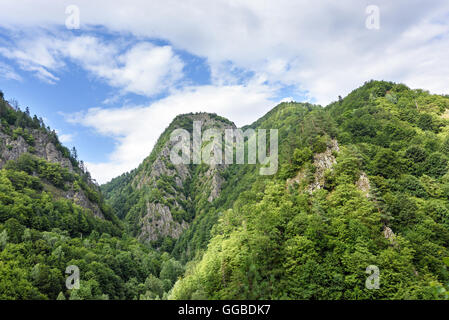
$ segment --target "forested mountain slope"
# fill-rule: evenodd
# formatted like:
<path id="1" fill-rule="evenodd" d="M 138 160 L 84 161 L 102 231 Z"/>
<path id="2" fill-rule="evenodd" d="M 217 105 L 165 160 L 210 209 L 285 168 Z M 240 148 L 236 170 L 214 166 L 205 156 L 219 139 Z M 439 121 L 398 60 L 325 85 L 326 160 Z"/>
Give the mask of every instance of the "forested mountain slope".
<path id="1" fill-rule="evenodd" d="M 139 167 L 130 173 L 125 174 L 102 186 L 102 190 L 111 205 L 117 209 L 118 216 L 124 219 L 129 227 L 131 233 L 143 241 L 149 242 L 167 251 L 171 251 L 176 240 L 187 229 L 194 219 L 207 209 L 210 205 L 220 194 L 224 180 L 223 173 L 228 166 L 223 164 L 219 164 L 214 166 L 189 164 L 173 164 L 170 159 L 170 151 L 176 142 L 170 141 L 170 134 L 176 129 L 185 129 L 192 134 L 193 122 L 197 121 L 202 123 L 202 130 L 213 128 L 222 130 L 236 127 L 233 123 L 214 114 L 198 113 L 177 116 L 160 137 L 149 157 L 145 159 Z"/>
<path id="2" fill-rule="evenodd" d="M 60 144 L 55 133 L 46 128 L 39 119 L 12 107 L 0 97 L 0 298 L 7 299 L 167 299 L 447 299 L 449 248 L 449 97 L 430 94 L 422 90 L 413 90 L 404 85 L 381 81 L 370 81 L 343 98 L 325 107 L 304 103 L 281 103 L 257 121 L 241 129 L 279 129 L 279 167 L 275 175 L 260 175 L 261 164 L 172 164 L 169 153 L 175 143 L 169 139 L 173 130 L 181 128 L 192 134 L 193 121 L 201 121 L 203 128 L 236 129 L 232 122 L 214 114 L 203 113 L 179 115 L 161 135 L 152 151 L 139 167 L 98 188 L 75 155 Z M 80 290 L 68 290 L 65 286 L 65 267 L 77 265 L 82 273 Z M 366 289 L 367 269 L 374 267 L 379 269 L 379 289 Z"/>
<path id="3" fill-rule="evenodd" d="M 430 94 L 421 90 L 412 90 L 404 85 L 385 82 L 371 81 L 342 99 L 324 108 L 309 107 L 304 113 L 304 105 L 292 103 L 281 104 L 252 126 L 280 129 L 280 169 L 275 177 L 253 178 L 250 189 L 239 194 L 229 210 L 224 211 L 212 231 L 212 238 L 204 255 L 189 263 L 185 277 L 176 284 L 170 297 L 178 299 L 202 298 L 223 299 L 351 299 L 447 298 L 445 288 L 449 279 L 445 261 L 449 255 L 449 176 L 447 167 L 449 146 L 449 98 Z M 380 273 L 380 286 L 376 291 L 365 288 L 367 266 L 377 266 Z M 239 188 L 241 174 L 234 176 L 234 187 Z"/>
<path id="4" fill-rule="evenodd" d="M 124 233 L 123 224 L 116 216 L 113 209 L 106 204 L 100 191 L 84 168 L 82 162 L 77 160 L 75 151 L 71 153 L 59 143 L 57 135 L 43 124 L 37 117 L 30 117 L 28 109 L 24 112 L 5 101 L 2 93 L 0 97 L 0 293 L 0 299 L 137 299 L 162 298 L 170 289 L 176 279 L 183 271 L 181 264 L 173 259 L 141 244 L 140 242 Z M 77 266 L 80 272 L 80 288 L 68 290 L 65 284 L 68 276 L 65 272 L 68 266 Z"/>

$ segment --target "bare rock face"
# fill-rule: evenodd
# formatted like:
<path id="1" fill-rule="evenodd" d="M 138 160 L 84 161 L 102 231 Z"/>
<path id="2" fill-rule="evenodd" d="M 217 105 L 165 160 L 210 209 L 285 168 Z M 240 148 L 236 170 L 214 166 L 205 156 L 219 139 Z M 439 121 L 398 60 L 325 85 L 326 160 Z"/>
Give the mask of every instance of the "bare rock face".
<path id="1" fill-rule="evenodd" d="M 47 143 L 45 146 L 45 151 L 44 149 L 43 155 L 45 155 L 45 159 L 50 162 L 55 163 L 60 163 L 62 167 L 69 169 L 69 171 L 73 172 L 73 168 L 71 163 L 68 159 L 63 157 L 61 153 L 57 150 L 53 143 Z"/>
<path id="2" fill-rule="evenodd" d="M 220 194 L 224 180 L 221 173 L 228 165 L 220 164 L 207 166 L 204 170 L 196 170 L 197 165 L 179 164 L 173 164 L 170 159 L 170 152 L 175 143 L 169 140 L 163 145 L 149 169 L 144 170 L 134 178 L 133 183 L 137 189 L 147 189 L 151 194 L 155 189 L 162 194 L 162 199 L 152 199 L 146 203 L 146 208 L 138 222 L 141 230 L 138 236 L 142 241 L 150 241 L 169 236 L 175 239 L 179 238 L 183 231 L 188 228 L 189 223 L 184 220 L 174 219 L 174 211 L 182 212 L 186 211 L 185 203 L 187 202 L 194 207 L 196 199 L 190 199 L 188 190 L 194 189 L 196 194 L 201 193 L 203 198 L 210 202 L 216 199 Z M 194 121 L 202 121 L 202 132 L 208 128 L 222 129 L 235 128 L 235 126 L 214 119 L 210 114 L 204 113 L 198 114 L 184 115 Z M 168 185 L 160 182 L 165 180 L 173 181 L 173 185 Z"/>
<path id="3" fill-rule="evenodd" d="M 338 152 L 339 150 L 338 142 L 336 140 L 332 139 L 323 153 L 319 153 L 314 155 L 314 159 L 313 164 L 316 168 L 315 175 L 315 181 L 311 183 L 308 189 L 312 192 L 318 189 L 321 189 L 324 185 L 325 179 L 324 175 L 325 175 L 326 170 L 331 169 L 334 164 L 336 163 L 336 159 L 333 152 Z"/>
<path id="4" fill-rule="evenodd" d="M 387 226 L 384 226 L 383 234 L 385 238 L 386 239 L 390 241 L 391 245 L 396 245 L 396 236 L 391 228 Z"/>
<path id="5" fill-rule="evenodd" d="M 24 140 L 20 135 L 15 141 L 11 137 L 0 131 L 0 146 L 1 150 L 0 161 L 0 169 L 5 165 L 8 160 L 14 160 L 18 159 L 21 154 L 28 152 L 29 145 Z"/>
<path id="6" fill-rule="evenodd" d="M 371 188 L 369 179 L 368 178 L 365 172 L 362 172 L 357 182 L 356 183 L 356 187 L 365 194 L 366 197 L 369 197 L 369 193 Z"/>
<path id="7" fill-rule="evenodd" d="M 83 190 L 73 191 L 75 190 L 70 190 L 64 193 L 64 197 L 68 199 L 73 199 L 74 203 L 86 209 L 90 210 L 95 217 L 102 219 L 104 219 L 104 216 L 101 210 L 97 204 L 90 201 L 87 197 Z"/>
<path id="8" fill-rule="evenodd" d="M 48 134 L 36 129 L 30 130 L 30 134 L 34 137 L 34 142 L 33 146 L 29 145 L 22 136 L 19 136 L 15 139 L 5 133 L 0 131 L 0 169 L 10 160 L 16 160 L 24 153 L 29 152 L 38 157 L 53 163 L 60 163 L 62 167 L 66 168 L 71 172 L 73 172 L 73 167 L 69 159 L 66 158 L 58 151 L 48 135 Z"/>
<path id="9" fill-rule="evenodd" d="M 64 156 L 56 147 L 47 133 L 37 129 L 29 130 L 29 132 L 34 137 L 34 142 L 32 145 L 28 144 L 22 136 L 18 135 L 15 139 L 4 132 L 0 131 L 0 169 L 10 160 L 17 160 L 23 153 L 29 153 L 52 163 L 59 163 L 62 167 L 67 169 L 73 173 L 74 169 L 70 160 Z M 89 200 L 83 190 L 75 191 L 73 189 L 66 191 L 59 190 L 57 195 L 67 199 L 71 199 L 78 205 L 92 211 L 93 215 L 104 220 L 104 216 L 98 205 Z"/>
<path id="10" fill-rule="evenodd" d="M 313 180 L 306 188 L 308 192 L 312 192 L 319 189 L 323 188 L 325 180 L 325 174 L 326 170 L 331 169 L 334 164 L 336 163 L 336 159 L 333 152 L 338 152 L 339 148 L 337 140 L 333 139 L 328 143 L 326 150 L 324 152 L 315 154 L 313 158 L 313 164 L 316 169 L 314 175 Z M 303 169 L 299 171 L 295 177 L 287 180 L 287 187 L 292 186 L 295 184 L 299 184 L 306 178 L 306 174 Z"/>
<path id="11" fill-rule="evenodd" d="M 168 206 L 165 206 L 159 203 L 153 203 L 147 202 L 147 212 L 140 221 L 141 225 L 141 232 L 139 235 L 139 239 L 146 241 L 152 241 L 156 240 L 160 238 L 169 236 L 173 238 L 179 238 L 180 234 L 189 226 L 184 220 L 181 224 L 174 221 L 170 210 Z"/>
<path id="12" fill-rule="evenodd" d="M 207 200 L 211 202 L 219 196 L 224 180 L 220 174 L 217 168 L 210 167 L 205 176 L 209 178 L 208 181 L 210 181 L 210 185 L 209 190 L 210 188 L 210 194 Z"/>
<path id="13" fill-rule="evenodd" d="M 147 201 L 145 211 L 139 222 L 140 230 L 139 239 L 146 241 L 153 241 L 168 236 L 176 239 L 181 235 L 182 231 L 189 226 L 185 221 L 178 222 L 173 219 L 172 210 L 185 210 L 178 202 L 177 199 L 186 200 L 185 194 L 175 189 L 183 190 L 187 179 L 191 179 L 191 175 L 186 165 L 181 164 L 177 165 L 171 165 L 170 158 L 171 143 L 169 142 L 162 150 L 152 165 L 148 173 L 141 176 L 137 181 L 137 189 L 142 189 L 149 186 L 149 190 L 156 189 L 162 193 L 165 200 L 173 203 L 171 209 L 169 206 L 156 202 Z M 175 183 L 176 187 L 172 186 L 169 190 L 162 190 L 157 184 L 164 176 L 172 178 Z"/>

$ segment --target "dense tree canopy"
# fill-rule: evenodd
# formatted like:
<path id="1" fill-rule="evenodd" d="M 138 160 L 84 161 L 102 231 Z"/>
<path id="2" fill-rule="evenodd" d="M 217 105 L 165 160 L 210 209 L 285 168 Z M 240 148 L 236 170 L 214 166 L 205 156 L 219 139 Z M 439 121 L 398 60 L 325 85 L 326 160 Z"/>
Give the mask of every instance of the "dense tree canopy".
<path id="1" fill-rule="evenodd" d="M 177 282 L 171 294 L 174 299 L 189 299 L 199 297 L 213 299 L 432 299 L 447 298 L 446 290 L 449 279 L 445 258 L 449 255 L 449 231 L 447 223 L 449 211 L 447 157 L 446 147 L 449 135 L 449 123 L 445 116 L 449 106 L 449 99 L 392 83 L 372 81 L 324 109 L 314 109 L 306 105 L 291 103 L 280 104 L 254 126 L 280 128 L 280 169 L 275 179 L 257 178 L 255 183 L 241 174 L 240 184 L 253 187 L 236 197 L 219 218 L 206 251 L 189 264 L 183 279 Z M 321 188 L 310 190 L 310 186 L 320 168 L 320 162 L 314 161 L 314 154 L 323 152 L 334 138 L 339 144 L 339 152 L 333 152 L 336 163 L 325 172 Z M 371 265 L 378 266 L 380 273 L 380 285 L 378 291 L 365 288 L 366 268 Z M 368 178 L 363 188 L 363 174 Z"/>
<path id="2" fill-rule="evenodd" d="M 135 239 L 146 202 L 158 202 L 171 207 L 173 200 L 165 196 L 180 187 L 171 176 L 161 175 L 154 188 L 136 188 L 133 182 L 136 176 L 150 169 L 169 136 L 167 132 L 162 135 L 149 157 L 134 171 L 124 174 L 98 189 L 82 170 L 69 171 L 57 163 L 50 163 L 29 152 L 3 166 L 0 172 L 0 299 L 362 299 L 448 299 L 449 257 L 449 98 L 411 89 L 404 85 L 381 81 L 371 81 L 326 107 L 302 103 L 282 103 L 247 128 L 275 128 L 279 130 L 279 171 L 273 176 L 258 175 L 259 165 L 228 165 L 222 174 L 223 182 L 219 196 L 209 202 L 198 175 L 206 169 L 203 165 L 191 166 L 192 177 L 183 187 L 187 199 L 177 199 L 184 209 L 172 212 L 174 221 L 187 221 L 190 226 L 176 239 L 169 236 L 148 244 Z M 12 137 L 22 137 L 31 148 L 35 142 L 31 130 L 47 130 L 39 119 L 7 105 L 2 97 L 0 107 L 2 130 Z M 63 196 L 69 190 L 80 190 L 103 211 L 103 218 L 94 215 L 92 211 Z M 68 289 L 66 268 L 72 264 L 80 269 L 80 289 Z M 371 289 L 366 286 L 369 268 L 374 266 L 379 270 L 379 288 Z M 169 127 L 191 130 L 192 124 L 188 117 L 178 116 Z M 79 169 L 80 165 L 75 149 L 70 152 L 60 145 L 59 150 Z M 213 115 L 223 123 L 229 120 Z"/>

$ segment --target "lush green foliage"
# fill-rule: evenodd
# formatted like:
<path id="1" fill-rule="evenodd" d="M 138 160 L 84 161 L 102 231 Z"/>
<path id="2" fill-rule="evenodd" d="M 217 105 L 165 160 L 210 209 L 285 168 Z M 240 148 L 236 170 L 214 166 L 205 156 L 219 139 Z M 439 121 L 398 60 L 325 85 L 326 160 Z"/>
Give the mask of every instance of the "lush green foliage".
<path id="1" fill-rule="evenodd" d="M 325 108 L 308 104 L 282 103 L 248 128 L 279 128 L 279 170 L 275 176 L 258 176 L 258 165 L 231 165 L 222 173 L 224 180 L 219 198 L 208 202 L 199 176 L 206 169 L 204 165 L 189 166 L 192 178 L 184 184 L 182 191 L 190 200 L 175 199 L 184 210 L 174 210 L 172 194 L 179 190 L 172 177 L 161 175 L 154 188 L 136 186 L 136 180 L 147 173 L 168 140 L 170 130 L 180 127 L 191 130 L 192 124 L 188 117 L 178 117 L 161 136 L 149 157 L 135 170 L 119 177 L 101 187 L 109 205 L 116 209 L 120 222 L 104 202 L 101 193 L 80 173 L 71 173 L 59 166 L 28 155 L 8 164 L 0 173 L 0 298 L 143 299 L 169 298 L 180 299 L 447 299 L 449 256 L 449 98 L 389 82 L 371 81 Z M 139 232 L 137 223 L 147 201 L 162 203 L 172 209 L 175 221 L 188 221 L 190 226 L 178 239 L 164 238 L 155 243 L 157 251 L 131 237 Z M 19 112 L 7 107 L 1 109 L 2 129 L 32 144 L 30 124 L 18 125 Z M 57 195 L 77 187 L 105 212 L 105 220 L 94 217 L 91 212 Z M 78 265 L 81 271 L 81 289 L 66 290 L 64 270 L 69 265 Z M 372 290 L 365 288 L 366 270 L 372 264 L 380 269 L 380 288 Z M 331 168 L 324 167 L 317 154 L 336 158 Z M 222 122 L 228 121 L 215 115 Z"/>
<path id="2" fill-rule="evenodd" d="M 0 259 L 0 299 L 131 299 L 150 299 L 163 298 L 183 271 L 182 266 L 166 254 L 164 255 L 144 246 L 136 240 L 125 236 L 121 238 L 112 237 L 107 233 L 100 234 L 94 230 L 87 238 L 70 237 L 69 233 L 56 228 L 49 232 L 43 232 L 23 227 L 16 219 L 10 219 L 4 224 L 0 226 Z M 66 290 L 65 282 L 68 275 L 64 272 L 69 265 L 76 265 L 80 271 L 80 289 Z M 1 238 L 7 233 L 6 242 Z"/>
<path id="3" fill-rule="evenodd" d="M 445 289 L 449 281 L 447 267 L 443 262 L 448 255 L 449 230 L 447 222 L 449 217 L 447 155 L 449 128 L 446 112 L 449 108 L 449 99 L 392 83 L 372 81 L 353 92 L 345 98 L 322 109 L 310 108 L 300 117 L 295 114 L 304 109 L 303 105 L 291 103 L 280 105 L 256 123 L 255 127 L 280 128 L 280 169 L 275 179 L 239 179 L 238 184 L 243 183 L 243 191 L 251 184 L 251 189 L 238 195 L 230 208 L 224 211 L 214 229 L 207 250 L 188 265 L 185 277 L 175 285 L 171 297 L 178 299 L 204 298 L 217 299 L 422 299 L 448 298 Z M 307 189 L 317 169 L 311 154 L 323 152 L 331 138 L 340 143 L 340 151 L 335 153 L 337 163 L 326 172 L 323 188 L 311 192 Z M 366 269 L 371 264 L 380 268 L 380 288 L 376 290 L 365 289 Z M 361 190 L 357 183 L 363 171 L 369 177 L 369 192 Z M 299 184 L 286 184 L 286 179 L 296 176 L 299 171 L 303 173 Z M 387 238 L 383 235 L 387 226 L 395 233 Z"/>
<path id="4" fill-rule="evenodd" d="M 30 145 L 34 144 L 33 129 L 50 136 L 50 141 L 56 145 L 58 150 L 71 161 L 75 169 L 70 171 L 59 163 L 51 163 L 29 153 L 22 153 L 16 161 L 9 161 L 0 171 L 0 299 L 163 299 L 184 270 L 182 265 L 167 254 L 162 254 L 142 244 L 124 233 L 122 225 L 111 208 L 106 204 L 100 191 L 82 167 L 82 162 L 78 162 L 75 150 L 70 153 L 67 148 L 60 145 L 55 134 L 44 128 L 42 121 L 30 119 L 28 111 L 24 112 L 11 108 L 4 100 L 0 98 L 0 113 L 3 132 L 15 139 L 20 136 Z M 66 267 L 76 265 L 80 271 L 80 288 L 68 290 L 66 286 Z M 103 218 L 96 217 L 90 209 L 77 205 L 72 198 L 82 193 L 90 203 L 98 207 Z"/>

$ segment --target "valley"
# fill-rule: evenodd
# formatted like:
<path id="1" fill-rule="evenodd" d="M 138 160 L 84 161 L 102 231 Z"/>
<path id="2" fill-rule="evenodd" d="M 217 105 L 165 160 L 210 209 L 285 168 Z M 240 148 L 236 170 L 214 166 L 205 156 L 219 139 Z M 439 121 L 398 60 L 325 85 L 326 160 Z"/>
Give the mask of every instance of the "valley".
<path id="1" fill-rule="evenodd" d="M 58 136 L 37 117 L 10 105 L 1 95 L 0 104 L 0 299 L 149 299 L 319 299 L 448 299 L 449 264 L 449 97 L 391 82 L 371 80 L 337 101 L 325 106 L 294 102 L 282 102 L 258 120 L 242 128 L 220 115 L 202 112 L 178 115 L 160 136 L 152 150 L 138 167 L 98 186 L 74 150 L 69 150 L 59 141 Z M 170 153 L 177 143 L 170 136 L 177 128 L 195 136 L 195 122 L 201 123 L 201 130 L 277 131 L 277 170 L 270 174 L 260 174 L 264 161 L 249 161 L 249 140 L 244 140 L 243 161 L 224 161 L 216 163 L 193 161 L 172 163 Z M 65 284 L 67 266 L 76 265 L 80 271 L 80 289 L 68 289 Z M 379 269 L 380 285 L 373 289 L 366 285 L 372 265 Z M 208 144 L 195 145 L 189 141 L 191 157 L 206 148 Z M 236 143 L 224 140 L 224 146 Z"/>

